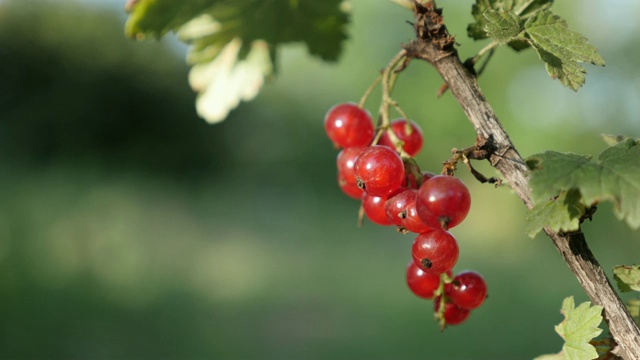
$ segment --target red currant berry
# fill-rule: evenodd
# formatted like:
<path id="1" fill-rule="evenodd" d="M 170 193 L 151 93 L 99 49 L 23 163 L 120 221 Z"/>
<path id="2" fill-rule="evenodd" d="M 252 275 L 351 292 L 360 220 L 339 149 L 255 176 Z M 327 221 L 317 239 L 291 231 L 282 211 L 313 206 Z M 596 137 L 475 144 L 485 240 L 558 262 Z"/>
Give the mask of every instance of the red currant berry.
<path id="1" fill-rule="evenodd" d="M 365 147 L 353 147 L 344 149 L 337 155 L 338 182 L 341 189 L 349 196 L 357 199 L 361 199 L 363 191 L 357 185 L 354 169 L 355 160 Z M 357 192 L 354 188 L 358 188 Z"/>
<path id="2" fill-rule="evenodd" d="M 417 190 L 408 189 L 390 198 L 386 201 L 385 208 L 386 215 L 390 222 L 395 225 L 401 226 L 403 221 L 402 217 L 408 202 L 415 199 L 417 195 Z"/>
<path id="3" fill-rule="evenodd" d="M 362 205 L 365 213 L 370 220 L 375 223 L 383 226 L 392 225 L 391 221 L 387 217 L 385 210 L 386 197 L 382 197 L 372 196 L 365 193 L 362 198 Z"/>
<path id="4" fill-rule="evenodd" d="M 416 155 L 421 149 L 423 145 L 423 136 L 422 131 L 418 125 L 411 120 L 408 122 L 404 119 L 396 119 L 391 122 L 391 129 L 398 138 L 399 140 L 403 141 L 403 150 L 412 157 Z M 396 149 L 387 132 L 386 131 L 381 137 L 378 143 Z"/>
<path id="5" fill-rule="evenodd" d="M 327 135 L 334 143 L 343 148 L 368 146 L 372 142 L 374 135 L 374 127 L 370 113 L 353 103 L 344 103 L 335 106 L 329 110 L 325 117 L 324 124 Z"/>
<path id="6" fill-rule="evenodd" d="M 364 191 L 359 187 L 355 184 L 352 184 L 347 181 L 342 177 L 340 173 L 338 175 L 338 184 L 341 190 L 348 196 L 352 198 L 360 200 L 362 197 L 364 193 Z"/>
<path id="7" fill-rule="evenodd" d="M 432 299 L 436 290 L 439 287 L 441 275 L 428 274 L 421 269 L 412 261 L 407 267 L 406 276 L 407 284 L 410 289 L 416 296 L 427 299 Z M 450 277 L 452 272 L 448 272 Z"/>
<path id="8" fill-rule="evenodd" d="M 417 213 L 416 205 L 416 201 L 417 197 L 413 197 L 406 205 L 402 214 L 401 213 L 402 222 L 400 225 L 406 229 L 411 232 L 417 233 L 421 233 L 429 231 L 433 229 L 426 225 L 419 217 Z"/>
<path id="9" fill-rule="evenodd" d="M 461 308 L 453 303 L 446 301 L 444 305 L 445 306 L 444 313 L 444 320 L 447 325 L 455 325 L 459 324 L 463 322 L 468 318 L 470 314 L 470 310 Z M 441 301 L 440 302 L 441 297 L 439 295 L 434 301 L 434 309 L 435 313 L 439 313 L 440 309 Z"/>
<path id="10" fill-rule="evenodd" d="M 437 175 L 422 184 L 418 192 L 416 207 L 419 216 L 426 225 L 433 228 L 449 229 L 459 224 L 466 216 L 470 208 L 471 201 L 469 192 L 465 185 L 458 179 L 452 176 Z"/>
<path id="11" fill-rule="evenodd" d="M 459 250 L 456 239 L 448 232 L 444 230 L 430 230 L 419 234 L 412 246 L 412 256 L 416 265 L 426 272 L 433 274 L 440 274 L 452 269 L 456 263 L 459 255 Z"/>
<path id="12" fill-rule="evenodd" d="M 452 283 L 446 285 L 445 292 L 453 303 L 462 308 L 471 310 L 480 306 L 484 301 L 487 295 L 487 286 L 482 276 L 474 271 L 464 271 L 455 276 Z"/>
<path id="13" fill-rule="evenodd" d="M 396 152 L 388 147 L 379 145 L 365 148 L 356 160 L 354 168 L 358 185 L 362 187 L 368 195 L 385 197 L 399 188 L 405 179 L 404 166 L 402 159 Z"/>

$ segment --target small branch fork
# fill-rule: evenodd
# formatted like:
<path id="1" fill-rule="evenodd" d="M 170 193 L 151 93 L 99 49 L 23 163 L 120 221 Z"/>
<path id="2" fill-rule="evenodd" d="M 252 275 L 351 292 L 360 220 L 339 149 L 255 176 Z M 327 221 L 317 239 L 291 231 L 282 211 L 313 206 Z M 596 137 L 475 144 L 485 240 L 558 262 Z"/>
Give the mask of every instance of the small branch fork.
<path id="1" fill-rule="evenodd" d="M 495 184 L 496 187 L 502 185 L 502 179 L 494 177 L 487 178 L 487 177 L 475 169 L 471 164 L 470 159 L 477 160 L 483 160 L 488 159 L 491 154 L 491 142 L 481 137 L 477 137 L 475 145 L 461 150 L 455 149 L 457 148 L 452 149 L 452 154 L 451 158 L 443 163 L 444 167 L 441 173 L 444 175 L 453 175 L 457 169 L 457 162 L 462 161 L 474 177 L 481 183 L 486 183 Z"/>
<path id="2" fill-rule="evenodd" d="M 459 103 L 475 129 L 479 140 L 485 142 L 485 153 L 480 157 L 488 160 L 503 176 L 523 202 L 527 208 L 531 209 L 533 205 L 528 184 L 528 168 L 478 86 L 475 75 L 462 63 L 454 47 L 455 39 L 449 35 L 444 25 L 441 9 L 437 9 L 435 3 L 431 0 L 423 3 L 415 2 L 414 7 L 415 20 L 414 24 L 417 39 L 404 46 L 408 58 L 422 59 L 430 63 L 443 78 L 448 88 Z M 588 247 L 583 233 L 579 231 L 568 234 L 560 234 L 547 227 L 545 231 L 594 304 L 604 306 L 604 315 L 611 333 L 619 346 L 621 356 L 627 359 L 640 359 L 640 331 L 626 308 L 612 287 L 604 271 Z M 458 156 L 462 159 L 475 155 L 474 150 L 465 149 L 454 152 L 454 157 Z"/>

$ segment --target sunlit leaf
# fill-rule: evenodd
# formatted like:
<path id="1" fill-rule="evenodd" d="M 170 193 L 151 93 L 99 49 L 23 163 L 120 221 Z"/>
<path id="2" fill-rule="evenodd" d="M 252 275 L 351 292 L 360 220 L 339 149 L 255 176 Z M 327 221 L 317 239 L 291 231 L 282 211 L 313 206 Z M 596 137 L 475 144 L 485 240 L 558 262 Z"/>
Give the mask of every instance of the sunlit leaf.
<path id="1" fill-rule="evenodd" d="M 345 28 L 349 19 L 347 3 L 340 0 L 317 1 L 313 0 L 182 0 L 139 0 L 131 7 L 131 13 L 125 28 L 126 34 L 139 39 L 147 37 L 158 38 L 171 31 L 177 32 L 181 40 L 191 45 L 186 61 L 194 66 L 190 74 L 190 83 L 199 94 L 197 102 L 197 112 L 209 122 L 217 122 L 224 119 L 231 109 L 235 108 L 240 101 L 247 101 L 255 97 L 268 77 L 274 73 L 277 48 L 283 44 L 298 42 L 306 44 L 309 53 L 327 61 L 335 61 L 341 52 L 342 44 L 347 37 Z"/>
<path id="2" fill-rule="evenodd" d="M 576 309 L 573 297 L 568 297 L 563 302 L 561 313 L 565 316 L 565 319 L 555 327 L 556 332 L 565 340 L 561 353 L 556 354 L 544 355 L 536 358 L 536 360 L 554 360 L 558 359 L 577 360 L 584 360 L 595 359 L 599 356 L 595 347 L 589 342 L 594 338 L 602 333 L 602 329 L 598 327 L 602 321 L 602 306 L 591 306 L 590 302 L 581 303 Z"/>

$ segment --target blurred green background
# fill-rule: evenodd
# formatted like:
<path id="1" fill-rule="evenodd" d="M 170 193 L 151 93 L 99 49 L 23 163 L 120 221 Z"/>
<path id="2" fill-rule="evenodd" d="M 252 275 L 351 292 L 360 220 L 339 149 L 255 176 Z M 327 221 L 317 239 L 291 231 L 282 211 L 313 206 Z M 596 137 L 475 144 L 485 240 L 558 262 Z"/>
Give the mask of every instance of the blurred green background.
<path id="1" fill-rule="evenodd" d="M 212 126 L 197 117 L 183 59 L 185 49 L 172 41 L 135 43 L 123 36 L 123 1 L 0 1 L 0 358 L 128 359 L 524 359 L 560 350 L 561 340 L 553 331 L 563 297 L 574 295 L 580 302 L 588 299 L 547 238 L 528 239 L 523 230 L 525 208 L 509 189 L 478 184 L 463 170 L 458 174 L 469 185 L 473 203 L 468 219 L 454 230 L 462 251 L 456 271 L 473 268 L 485 275 L 491 296 L 465 323 L 441 333 L 432 318 L 432 304 L 412 296 L 403 278 L 413 237 L 367 223 L 356 228 L 358 203 L 343 196 L 336 184 L 335 151 L 324 134 L 322 120 L 327 109 L 338 102 L 357 101 L 382 66 L 412 34 L 410 13 L 387 1 L 355 0 L 350 36 L 339 64 L 327 64 L 306 55 L 303 45 L 292 45 L 280 50 L 279 74 L 253 102 L 240 105 L 223 124 Z M 523 156 L 549 149 L 596 154 L 604 147 L 600 132 L 640 137 L 640 39 L 634 14 L 640 13 L 640 4 L 631 0 L 593 1 L 558 3 L 555 9 L 602 51 L 607 68 L 588 67 L 587 85 L 576 94 L 548 78 L 535 53 L 500 49 L 479 83 Z M 394 96 L 407 113 L 424 127 L 425 146 L 418 160 L 424 169 L 437 170 L 452 148 L 472 145 L 475 133 L 450 93 L 437 100 L 434 95 L 442 82 L 428 64 L 414 62 L 400 77 Z M 613 219 L 609 205 L 602 205 L 585 231 L 594 252 L 608 272 L 615 264 L 640 262 L 640 233 Z M 472 1 L 439 1 L 464 59 L 482 47 L 465 37 Z M 495 174 L 486 164 L 478 164 L 483 173 Z M 367 105 L 373 112 L 378 106 L 374 97 Z"/>

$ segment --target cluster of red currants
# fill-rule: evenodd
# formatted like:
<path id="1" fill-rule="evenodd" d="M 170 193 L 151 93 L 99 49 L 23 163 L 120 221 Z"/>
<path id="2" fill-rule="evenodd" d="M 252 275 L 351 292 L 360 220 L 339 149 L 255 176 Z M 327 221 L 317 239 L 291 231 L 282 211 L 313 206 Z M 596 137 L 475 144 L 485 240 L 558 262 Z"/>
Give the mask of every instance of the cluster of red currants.
<path id="1" fill-rule="evenodd" d="M 471 310 L 481 305 L 487 294 L 486 283 L 480 275 L 472 271 L 464 271 L 452 278 L 451 271 L 458 259 L 459 251 L 457 241 L 448 230 L 463 221 L 470 209 L 470 194 L 465 185 L 456 177 L 419 171 L 413 158 L 421 149 L 423 144 L 423 135 L 418 125 L 408 119 L 397 119 L 390 122 L 389 130 L 377 136 L 371 116 L 367 111 L 352 103 L 342 103 L 331 108 L 324 119 L 325 131 L 336 147 L 343 148 L 337 157 L 338 183 L 342 191 L 350 197 L 361 200 L 364 213 L 373 222 L 380 225 L 396 225 L 401 233 L 413 232 L 419 234 L 412 245 L 412 260 L 407 270 L 406 279 L 410 289 L 419 297 L 434 300 L 435 313 L 442 326 L 459 324 L 469 316 Z"/>

